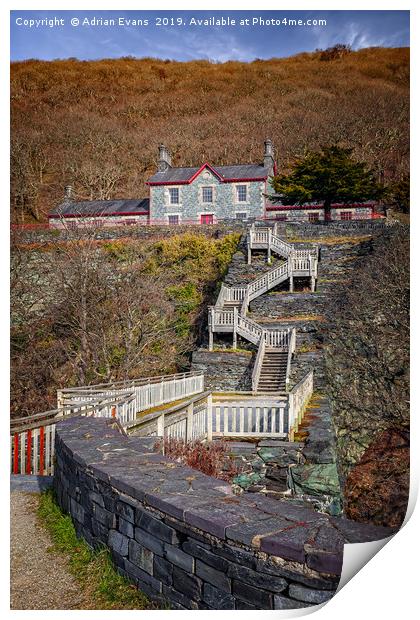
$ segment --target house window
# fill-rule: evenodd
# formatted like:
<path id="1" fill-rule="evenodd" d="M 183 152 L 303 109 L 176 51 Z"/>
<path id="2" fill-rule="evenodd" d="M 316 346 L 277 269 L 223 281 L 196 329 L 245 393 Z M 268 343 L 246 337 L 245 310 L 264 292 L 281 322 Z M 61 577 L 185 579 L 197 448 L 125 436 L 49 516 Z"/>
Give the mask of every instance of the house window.
<path id="1" fill-rule="evenodd" d="M 248 218 L 248 214 L 245 212 L 237 212 L 235 215 L 236 219 L 239 220 L 246 220 Z"/>
<path id="2" fill-rule="evenodd" d="M 213 203 L 213 187 L 202 187 L 202 201 L 205 203 Z"/>
<path id="3" fill-rule="evenodd" d="M 178 225 L 179 223 L 179 215 L 169 215 L 168 217 L 168 221 L 169 225 Z"/>
<path id="4" fill-rule="evenodd" d="M 170 204 L 179 204 L 180 200 L 179 199 L 179 188 L 169 188 L 169 200 Z"/>
<path id="5" fill-rule="evenodd" d="M 277 214 L 275 219 L 278 221 L 287 221 L 287 215 L 283 214 Z"/>
<path id="6" fill-rule="evenodd" d="M 319 213 L 317 212 L 310 212 L 308 218 L 309 222 L 317 222 L 319 219 Z"/>
<path id="7" fill-rule="evenodd" d="M 237 202 L 246 202 L 247 200 L 247 186 L 245 185 L 237 185 L 236 188 L 236 194 Z"/>
<path id="8" fill-rule="evenodd" d="M 345 220 L 352 220 L 353 215 L 352 211 L 341 211 L 340 214 L 340 219 L 344 221 Z"/>

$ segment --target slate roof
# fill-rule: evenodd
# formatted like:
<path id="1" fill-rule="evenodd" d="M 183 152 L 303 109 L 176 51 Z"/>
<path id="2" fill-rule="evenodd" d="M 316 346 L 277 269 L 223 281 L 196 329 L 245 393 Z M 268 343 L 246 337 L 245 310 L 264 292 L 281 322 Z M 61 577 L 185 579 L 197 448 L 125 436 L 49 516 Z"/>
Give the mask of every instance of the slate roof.
<path id="1" fill-rule="evenodd" d="M 244 164 L 224 166 L 210 166 L 208 163 L 203 165 L 194 167 L 172 167 L 163 172 L 158 172 L 148 179 L 147 184 L 157 184 L 186 183 L 191 182 L 196 175 L 202 170 L 207 167 L 212 171 L 217 173 L 223 181 L 236 181 L 254 179 L 258 179 L 265 180 L 270 174 L 270 169 L 261 164 Z"/>
<path id="2" fill-rule="evenodd" d="M 82 216 L 86 217 L 91 216 L 116 216 L 131 215 L 148 214 L 149 210 L 149 198 L 143 199 L 126 199 L 112 200 L 76 201 L 66 200 L 57 207 L 53 209 L 49 212 L 49 217 L 72 217 Z"/>

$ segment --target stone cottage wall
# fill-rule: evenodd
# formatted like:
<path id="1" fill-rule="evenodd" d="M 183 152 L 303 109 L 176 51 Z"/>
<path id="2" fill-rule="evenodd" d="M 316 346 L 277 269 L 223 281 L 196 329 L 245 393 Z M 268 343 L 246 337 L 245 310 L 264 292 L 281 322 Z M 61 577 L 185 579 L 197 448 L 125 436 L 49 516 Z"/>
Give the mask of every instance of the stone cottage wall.
<path id="1" fill-rule="evenodd" d="M 390 530 L 367 526 L 327 516 L 289 503 L 258 496 L 234 496 L 229 484 L 177 463 L 155 451 L 156 438 L 126 437 L 115 420 L 79 417 L 60 421 L 56 427 L 56 462 L 54 485 L 60 507 L 71 514 L 77 533 L 92 546 L 107 545 L 118 570 L 154 600 L 167 603 L 174 609 L 286 609 L 310 606 L 330 599 L 337 587 L 341 571 L 344 543 L 378 539 L 388 535 Z"/>
<path id="2" fill-rule="evenodd" d="M 150 186 L 150 217 L 151 221 L 157 220 L 162 222 L 167 221 L 168 215 L 179 214 L 179 221 L 200 221 L 200 214 L 214 214 L 214 220 L 235 218 L 236 212 L 246 213 L 248 218 L 262 217 L 264 213 L 264 203 L 263 192 L 265 187 L 264 182 L 222 183 L 209 171 L 209 176 L 205 176 L 207 171 L 204 170 L 192 183 L 166 186 Z M 248 188 L 248 201 L 243 203 L 235 203 L 235 188 L 236 184 L 245 184 Z M 202 186 L 214 186 L 214 203 L 201 203 Z M 179 187 L 180 204 L 170 205 L 167 194 L 169 187 Z"/>

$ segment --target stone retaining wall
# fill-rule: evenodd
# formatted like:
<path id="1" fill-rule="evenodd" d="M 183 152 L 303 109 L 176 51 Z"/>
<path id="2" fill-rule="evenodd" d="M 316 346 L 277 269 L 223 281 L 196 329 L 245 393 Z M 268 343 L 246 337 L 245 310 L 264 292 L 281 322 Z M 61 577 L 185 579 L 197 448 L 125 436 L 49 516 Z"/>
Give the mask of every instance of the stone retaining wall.
<path id="1" fill-rule="evenodd" d="M 252 388 L 252 374 L 255 357 L 255 351 L 244 352 L 220 351 L 209 351 L 205 349 L 200 349 L 193 352 L 191 360 L 191 370 L 196 371 L 203 372 L 205 379 L 205 390 L 224 391 L 250 391 Z"/>
<path id="2" fill-rule="evenodd" d="M 287 238 L 293 238 L 297 237 L 302 238 L 315 238 L 340 236 L 349 236 L 379 234 L 393 225 L 399 225 L 398 223 L 387 221 L 389 220 L 378 219 L 380 220 L 340 221 L 333 221 L 329 223 L 321 222 L 288 222 L 284 224 L 284 228 Z"/>
<path id="3" fill-rule="evenodd" d="M 96 227 L 94 230 L 94 235 L 96 239 L 105 240 L 111 240 L 121 238 L 143 239 L 148 240 L 152 239 L 167 238 L 177 234 L 191 233 L 191 232 L 204 234 L 210 237 L 218 236 L 222 237 L 234 232 L 244 232 L 246 223 L 235 220 L 228 220 L 212 225 L 194 225 L 188 224 L 182 225 L 140 225 L 108 227 Z M 46 228 L 36 230 L 26 229 L 15 229 L 14 233 L 20 243 L 51 243 L 59 241 L 65 241 L 82 237 L 84 233 L 88 236 L 92 234 L 92 228 L 80 229 L 69 228 L 65 229 L 51 228 Z"/>
<path id="4" fill-rule="evenodd" d="M 344 543 L 380 539 L 390 534 L 390 530 L 360 524 L 332 517 L 282 501 L 254 495 L 234 496 L 229 484 L 177 463 L 155 451 L 156 438 L 127 437 L 114 420 L 80 417 L 60 421 L 56 427 L 56 464 L 54 484 L 60 506 L 71 514 L 78 535 L 85 538 L 91 546 L 108 545 L 119 572 L 129 578 L 152 599 L 168 603 L 175 609 L 290 609 L 318 604 L 332 597 L 339 581 Z"/>

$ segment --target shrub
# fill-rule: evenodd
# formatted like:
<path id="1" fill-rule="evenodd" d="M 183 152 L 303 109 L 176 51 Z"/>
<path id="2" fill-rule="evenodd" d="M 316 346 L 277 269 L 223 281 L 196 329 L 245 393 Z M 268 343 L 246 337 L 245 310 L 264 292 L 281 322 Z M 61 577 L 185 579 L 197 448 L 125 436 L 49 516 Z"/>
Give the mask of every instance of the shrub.
<path id="1" fill-rule="evenodd" d="M 215 477 L 222 480 L 229 481 L 241 472 L 241 470 L 230 457 L 228 450 L 229 445 L 226 440 L 203 443 L 198 440 L 184 443 L 182 440 L 171 438 L 166 438 L 163 443 L 163 447 L 164 453 L 174 459 L 202 472 L 207 475 Z M 155 448 L 162 447 L 161 443 L 158 443 Z"/>

